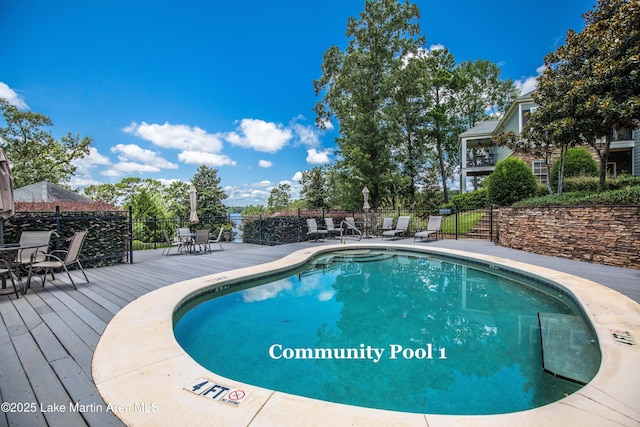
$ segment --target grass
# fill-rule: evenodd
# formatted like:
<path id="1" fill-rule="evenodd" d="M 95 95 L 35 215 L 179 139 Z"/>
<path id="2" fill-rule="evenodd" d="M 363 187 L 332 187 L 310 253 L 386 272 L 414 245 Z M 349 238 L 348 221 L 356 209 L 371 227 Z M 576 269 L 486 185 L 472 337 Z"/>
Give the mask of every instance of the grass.
<path id="1" fill-rule="evenodd" d="M 485 215 L 485 211 L 469 211 L 459 215 L 458 230 L 459 234 L 468 234 Z M 443 233 L 448 234 L 456 234 L 456 218 L 454 214 L 443 219 L 442 226 Z"/>

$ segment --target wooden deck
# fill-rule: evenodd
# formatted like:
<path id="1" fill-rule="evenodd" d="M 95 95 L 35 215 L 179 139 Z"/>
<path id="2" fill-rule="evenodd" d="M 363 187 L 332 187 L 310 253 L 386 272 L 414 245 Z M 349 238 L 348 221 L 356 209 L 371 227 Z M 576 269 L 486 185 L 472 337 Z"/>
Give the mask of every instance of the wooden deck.
<path id="1" fill-rule="evenodd" d="M 77 292 L 69 284 L 65 274 L 56 275 L 56 280 L 42 288 L 37 281 L 26 295 L 19 298 L 3 296 L 0 302 L 0 398 L 11 405 L 0 413 L 0 425 L 25 426 L 94 426 L 123 425 L 109 410 L 92 382 L 91 363 L 93 352 L 106 325 L 120 309 L 136 298 L 158 288 L 186 279 L 275 260 L 302 247 L 294 245 L 267 248 L 253 245 L 239 244 L 228 244 L 225 251 L 218 251 L 211 254 L 161 256 L 159 250 L 134 253 L 134 263 L 86 270 L 90 283 L 79 283 Z"/>
<path id="2" fill-rule="evenodd" d="M 323 243 L 304 243 L 270 247 L 233 243 L 225 245 L 225 251 L 215 251 L 211 254 L 160 256 L 161 250 L 134 252 L 134 263 L 86 270 L 90 283 L 78 280 L 78 291 L 71 288 L 65 274 L 58 274 L 55 281 L 43 288 L 36 282 L 28 294 L 17 299 L 13 296 L 0 296 L 0 397 L 3 403 L 0 425 L 31 426 L 95 426 L 122 425 L 119 419 L 112 414 L 98 393 L 92 380 L 91 365 L 93 352 L 106 325 L 119 310 L 137 297 L 164 286 L 187 279 L 271 261 L 302 248 Z M 619 291 L 632 291 L 632 299 L 640 300 L 637 285 L 640 271 L 616 269 L 617 274 L 625 279 L 620 282 Z M 446 241 L 426 243 L 465 250 L 470 242 Z M 488 242 L 472 243 L 474 251 L 493 250 L 494 246 Z M 536 257 L 533 263 L 552 263 L 548 257 Z M 564 260 L 561 265 L 571 265 L 575 262 Z M 584 268 L 579 265 L 571 268 L 584 272 Z M 412 239 L 402 239 L 399 243 L 410 243 Z M 514 259 L 514 251 L 505 254 Z M 551 267 L 561 269 L 557 264 Z"/>

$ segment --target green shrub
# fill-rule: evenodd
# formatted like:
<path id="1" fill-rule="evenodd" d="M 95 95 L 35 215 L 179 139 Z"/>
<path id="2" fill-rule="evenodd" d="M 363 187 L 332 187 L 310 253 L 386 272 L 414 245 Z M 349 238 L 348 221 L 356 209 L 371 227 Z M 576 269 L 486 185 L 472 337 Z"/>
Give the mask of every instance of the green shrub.
<path id="1" fill-rule="evenodd" d="M 547 195 L 549 195 L 549 190 L 546 184 L 539 182 L 538 181 L 535 193 L 535 197 L 543 197 Z"/>
<path id="2" fill-rule="evenodd" d="M 515 203 L 514 206 L 525 207 L 557 206 L 580 205 L 635 205 L 640 204 L 640 185 L 637 186 L 616 190 L 601 192 L 582 192 L 564 193 L 560 196 L 554 195 L 543 197 L 532 198 Z"/>
<path id="3" fill-rule="evenodd" d="M 500 206 L 505 206 L 510 205 L 517 201 L 532 197 L 536 192 L 537 182 L 529 166 L 520 158 L 510 157 L 497 163 L 495 169 L 488 178 L 487 190 L 490 203 Z"/>
<path id="4" fill-rule="evenodd" d="M 599 178 L 590 176 L 586 176 L 578 176 L 566 178 L 563 181 L 563 192 L 597 192 L 599 184 Z"/>
<path id="5" fill-rule="evenodd" d="M 473 191 L 456 195 L 451 197 L 450 203 L 450 207 L 454 208 L 457 211 L 475 209 L 482 208 L 490 206 L 489 205 L 488 193 L 487 188 L 480 188 L 480 189 Z"/>
<path id="6" fill-rule="evenodd" d="M 607 180 L 607 188 L 611 190 L 618 189 L 622 189 L 640 185 L 640 176 L 635 176 L 624 174 L 625 175 L 620 175 L 615 179 L 611 179 Z"/>
<path id="7" fill-rule="evenodd" d="M 589 176 L 594 177 L 598 176 L 599 170 L 597 163 L 587 149 L 582 147 L 577 147 L 573 148 L 569 148 L 564 155 L 564 168 L 563 181 L 568 178 L 583 176 Z M 556 161 L 552 167 L 550 172 L 552 185 L 556 188 L 557 186 L 559 172 L 560 162 Z M 563 185 L 563 191 L 566 189 Z"/>

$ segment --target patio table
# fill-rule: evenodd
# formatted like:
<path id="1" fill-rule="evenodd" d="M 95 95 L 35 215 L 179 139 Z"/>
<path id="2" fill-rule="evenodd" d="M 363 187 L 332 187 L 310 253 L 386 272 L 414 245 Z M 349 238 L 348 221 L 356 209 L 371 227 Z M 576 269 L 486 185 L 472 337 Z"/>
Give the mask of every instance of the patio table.
<path id="1" fill-rule="evenodd" d="M 194 246 L 193 243 L 194 239 L 196 235 L 195 233 L 178 233 L 177 235 L 177 239 L 181 242 L 186 254 L 188 254 L 192 252 Z"/>
<path id="2" fill-rule="evenodd" d="M 0 246 L 0 257 L 8 262 L 9 266 L 9 269 L 14 271 L 14 273 L 18 273 L 18 269 L 21 267 L 20 263 L 16 262 L 18 252 L 25 249 L 33 249 L 43 247 L 43 245 L 29 245 L 21 246 L 17 244 L 6 244 Z M 0 295 L 7 295 L 14 292 L 12 289 L 7 288 L 6 283 L 6 277 L 2 276 L 1 282 Z M 22 294 L 25 294 L 29 284 L 26 286 L 22 286 L 22 279 L 20 275 L 16 274 L 19 280 L 19 284 L 17 286 L 21 287 Z M 15 252 L 15 255 L 10 255 Z"/>

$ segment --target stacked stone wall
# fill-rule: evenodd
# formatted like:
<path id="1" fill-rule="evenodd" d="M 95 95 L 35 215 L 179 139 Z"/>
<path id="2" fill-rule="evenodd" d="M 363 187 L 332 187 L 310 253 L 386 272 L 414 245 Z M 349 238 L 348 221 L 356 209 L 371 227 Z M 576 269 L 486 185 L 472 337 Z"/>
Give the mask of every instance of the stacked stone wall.
<path id="1" fill-rule="evenodd" d="M 640 269 L 640 206 L 576 206 L 570 207 L 504 208 L 500 208 L 498 215 L 498 244 L 505 247 L 541 254 L 621 267 Z"/>

